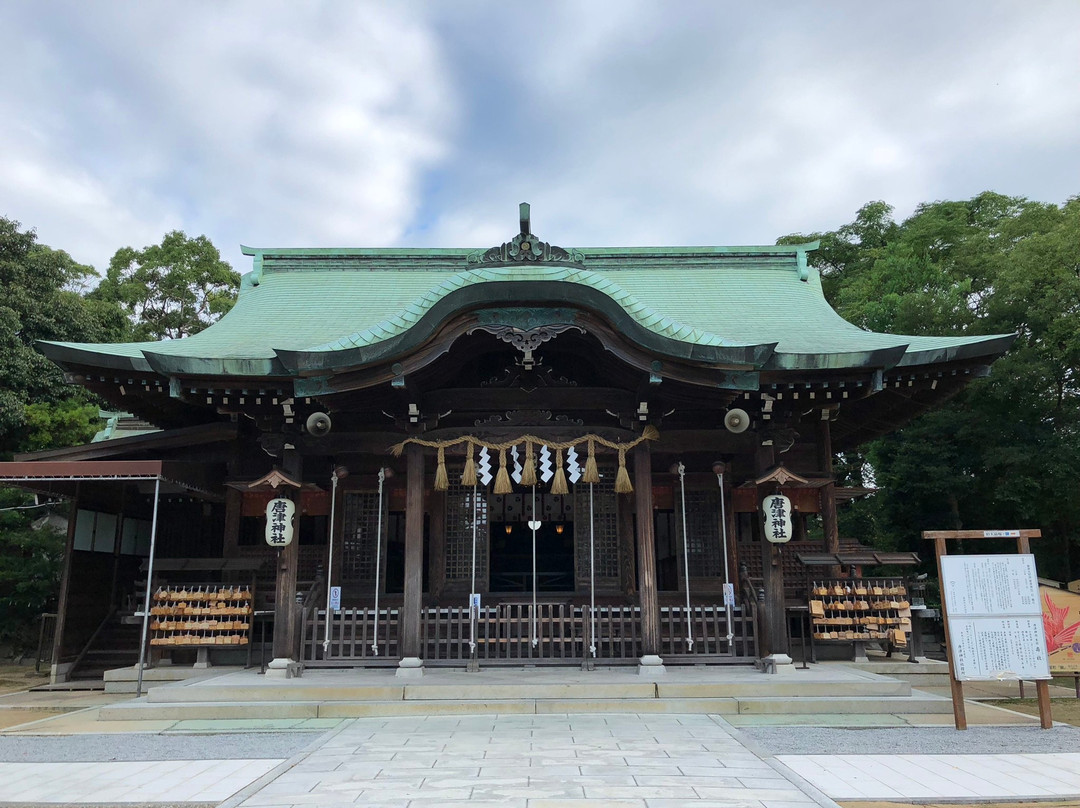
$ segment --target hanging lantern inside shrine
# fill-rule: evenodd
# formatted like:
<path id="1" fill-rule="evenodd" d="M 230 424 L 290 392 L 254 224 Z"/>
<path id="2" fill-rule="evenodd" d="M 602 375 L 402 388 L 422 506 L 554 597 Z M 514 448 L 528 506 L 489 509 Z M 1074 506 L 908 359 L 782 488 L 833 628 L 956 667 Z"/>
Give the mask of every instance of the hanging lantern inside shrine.
<path id="1" fill-rule="evenodd" d="M 781 544 L 790 541 L 793 535 L 791 516 L 792 508 L 790 498 L 778 494 L 768 496 L 763 499 L 762 504 L 764 535 L 769 542 Z"/>

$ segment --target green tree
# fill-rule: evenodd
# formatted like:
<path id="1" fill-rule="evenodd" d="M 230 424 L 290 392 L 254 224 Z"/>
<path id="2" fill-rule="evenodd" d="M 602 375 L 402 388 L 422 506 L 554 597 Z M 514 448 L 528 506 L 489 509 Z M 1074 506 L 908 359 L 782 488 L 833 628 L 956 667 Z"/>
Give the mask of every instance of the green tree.
<path id="1" fill-rule="evenodd" d="M 118 302 L 127 311 L 132 325 L 132 337 L 137 340 L 175 339 L 197 333 L 228 311 L 235 301 L 241 277 L 221 258 L 219 251 L 206 236 L 190 238 L 180 231 L 173 231 L 165 235 L 161 243 L 138 250 L 127 246 L 119 249 L 112 258 L 105 278 L 90 297 L 98 300 Z"/>
<path id="2" fill-rule="evenodd" d="M 1018 333 L 1016 344 L 994 366 L 990 378 L 977 380 L 943 407 L 922 416 L 900 430 L 862 447 L 861 457 L 846 458 L 840 469 L 871 468 L 880 492 L 842 513 L 842 530 L 879 546 L 924 551 L 919 533 L 926 529 L 1040 527 L 1045 538 L 1034 545 L 1043 575 L 1071 580 L 1080 558 L 1080 497 L 1076 497 L 1075 459 L 1080 452 L 1080 201 L 1073 199 L 1060 206 L 986 192 L 968 201 L 923 204 L 903 223 L 893 222 L 890 209 L 879 202 L 863 207 L 854 222 L 830 233 L 784 237 L 785 244 L 820 236 L 823 249 L 811 258 L 821 268 L 828 297 L 841 314 L 862 327 L 902 334 L 963 334 Z"/>
<path id="3" fill-rule="evenodd" d="M 75 290 L 85 279 L 93 275 L 93 270 L 74 261 L 67 253 L 38 244 L 34 231 L 21 229 L 19 222 L 0 217 L 0 458 L 10 456 L 12 452 L 82 442 L 93 435 L 93 426 L 88 422 L 73 434 L 71 418 L 56 420 L 57 427 L 63 422 L 64 435 L 49 436 L 40 411 L 32 445 L 28 441 L 27 419 L 29 406 L 58 407 L 70 413 L 80 409 L 83 414 L 95 403 L 85 390 L 65 384 L 61 370 L 32 348 L 36 340 L 87 341 L 113 341 L 121 338 L 125 331 L 124 315 L 118 307 L 105 301 L 87 301 Z"/>
<path id="4" fill-rule="evenodd" d="M 34 630 L 37 617 L 43 612 L 55 609 L 64 549 L 64 535 L 47 525 L 34 525 L 34 520 L 43 515 L 43 509 L 21 509 L 34 499 L 18 491 L 0 489 L 0 624 L 0 646 L 19 652 L 29 650 L 36 641 Z"/>

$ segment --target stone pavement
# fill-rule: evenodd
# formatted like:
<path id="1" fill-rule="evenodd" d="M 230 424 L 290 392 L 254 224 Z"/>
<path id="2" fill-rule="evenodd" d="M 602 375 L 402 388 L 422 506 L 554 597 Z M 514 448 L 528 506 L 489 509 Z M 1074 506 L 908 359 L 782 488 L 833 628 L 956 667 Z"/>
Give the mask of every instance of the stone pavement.
<path id="1" fill-rule="evenodd" d="M 408 806 L 414 808 L 457 805 L 538 808 L 721 806 L 729 808 L 809 808 L 834 806 L 836 800 L 945 800 L 984 801 L 1080 798 L 1080 750 L 1009 754 L 874 754 L 894 734 L 910 747 L 926 734 L 946 732 L 908 727 L 877 730 L 847 730 L 849 748 L 866 749 L 866 754 L 770 754 L 754 739 L 719 716 L 651 714 L 415 716 L 345 719 L 328 731 L 279 733 L 276 747 L 262 725 L 241 736 L 133 733 L 125 737 L 0 734 L 0 755 L 0 805 L 222 806 L 226 808 L 283 808 L 294 806 Z M 991 730 L 995 733 L 1037 733 L 1048 740 L 1042 749 L 1076 745 L 1074 729 L 1054 729 L 1058 739 L 1024 728 Z M 967 748 L 957 742 L 956 750 L 986 746 L 966 735 Z M 858 746 L 858 737 L 875 733 L 875 742 Z M 42 761 L 62 745 L 67 751 Z M 801 739 L 807 729 L 792 727 Z M 11 752 L 21 744 L 22 758 Z"/>
<path id="2" fill-rule="evenodd" d="M 972 755 L 872 755 L 780 756 L 777 760 L 837 800 L 938 801 L 1036 800 L 1075 799 L 1080 793 L 1080 752 L 1068 753 Z"/>
<path id="3" fill-rule="evenodd" d="M 360 718 L 350 722 L 272 781 L 225 802 L 226 808 L 264 808 L 306 805 L 331 806 L 343 805 L 428 807 L 461 805 L 515 808 L 577 808 L 581 806 L 627 806 L 661 808 L 690 805 L 759 808 L 808 808 L 834 804 L 814 789 L 746 747 L 719 718 L 702 715 L 589 715 L 560 715 Z"/>

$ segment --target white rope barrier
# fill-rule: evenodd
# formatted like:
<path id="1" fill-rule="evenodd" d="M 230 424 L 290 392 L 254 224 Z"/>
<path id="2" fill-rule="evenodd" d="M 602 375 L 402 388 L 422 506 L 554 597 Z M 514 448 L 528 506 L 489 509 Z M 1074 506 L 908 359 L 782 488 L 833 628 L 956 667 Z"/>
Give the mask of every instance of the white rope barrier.
<path id="1" fill-rule="evenodd" d="M 689 571 L 687 526 L 685 492 L 685 467 L 681 460 L 678 464 L 678 472 L 680 479 L 682 522 L 683 546 L 684 574 L 686 597 L 686 633 L 687 651 L 692 653 L 694 642 L 692 638 Z"/>
<path id="2" fill-rule="evenodd" d="M 371 647 L 374 656 L 378 656 L 379 603 L 381 562 L 382 528 L 383 500 L 383 492 L 385 476 L 385 468 L 380 468 L 378 475 L 378 508 L 376 542 L 377 546 L 375 577 L 374 624 L 373 641 Z"/>
<path id="3" fill-rule="evenodd" d="M 724 599 L 728 631 L 727 636 L 727 641 L 730 646 L 734 637 L 733 626 L 733 600 L 734 594 L 731 590 L 732 585 L 730 579 L 728 552 L 728 539 L 724 481 L 724 473 L 722 469 L 717 473 L 720 492 L 721 518 L 723 547 L 724 573 Z"/>
<path id="4" fill-rule="evenodd" d="M 470 635 L 469 640 L 470 656 L 475 656 L 477 645 L 475 637 L 478 607 L 474 605 L 476 590 L 476 559 L 478 508 L 477 488 L 474 484 L 471 497 L 472 509 L 472 549 L 471 580 L 469 601 L 470 623 Z"/>
<path id="5" fill-rule="evenodd" d="M 595 659 L 597 655 L 596 632 L 595 578 L 595 523 L 594 500 L 594 484 L 589 483 L 590 521 L 589 529 L 590 533 L 590 644 L 589 651 L 591 656 Z"/>
<path id="6" fill-rule="evenodd" d="M 536 537 L 539 524 L 536 518 L 536 487 L 534 483 L 532 490 L 531 519 L 529 525 L 532 537 L 532 613 L 531 630 L 532 634 L 531 643 L 535 649 L 539 642 L 538 631 L 538 618 L 537 611 L 538 607 L 537 594 L 537 558 Z"/>
<path id="7" fill-rule="evenodd" d="M 326 584 L 326 622 L 323 646 L 323 658 L 327 659 L 332 631 L 331 592 L 334 549 L 334 524 L 336 500 L 336 493 L 338 486 L 338 471 L 336 467 L 332 472 L 332 493 L 329 523 L 328 554 Z"/>

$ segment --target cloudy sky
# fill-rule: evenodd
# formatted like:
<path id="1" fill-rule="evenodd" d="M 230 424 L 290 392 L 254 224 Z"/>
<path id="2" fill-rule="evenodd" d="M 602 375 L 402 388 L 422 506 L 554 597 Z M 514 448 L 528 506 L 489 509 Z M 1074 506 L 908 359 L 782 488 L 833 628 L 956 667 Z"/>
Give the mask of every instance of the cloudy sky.
<path id="1" fill-rule="evenodd" d="M 6 0 L 0 26 L 0 214 L 36 229 L 40 240 L 102 270 L 117 247 L 155 244 L 170 229 L 208 235 L 236 268 L 250 269 L 238 246 L 489 246 L 515 235 L 518 201 L 531 201 L 535 233 L 564 246 L 711 244 L 769 244 L 782 234 L 836 228 L 868 200 L 886 199 L 903 218 L 921 201 L 968 198 L 986 189 L 1060 204 L 1080 191 L 1080 1 L 736 2 L 699 0 L 484 0 L 364 2 Z"/>

